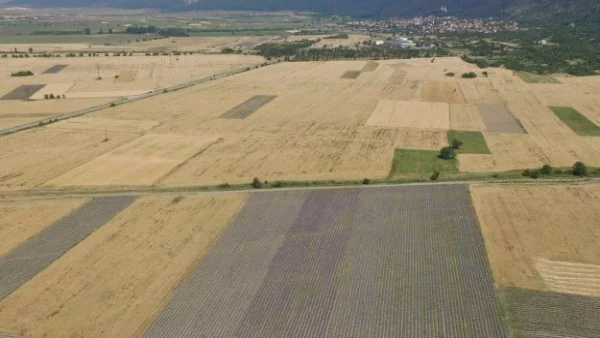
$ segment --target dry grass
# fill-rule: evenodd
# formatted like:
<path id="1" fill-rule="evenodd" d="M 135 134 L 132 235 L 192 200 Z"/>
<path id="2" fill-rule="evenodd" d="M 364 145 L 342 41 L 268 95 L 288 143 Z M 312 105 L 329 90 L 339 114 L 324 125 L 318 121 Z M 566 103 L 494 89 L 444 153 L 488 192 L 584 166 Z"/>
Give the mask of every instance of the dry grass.
<path id="1" fill-rule="evenodd" d="M 210 248 L 216 238 L 244 203 L 247 195 L 223 195 L 210 197 L 186 196 L 182 199 L 169 196 L 141 198 L 27 283 L 0 302 L 0 326 L 14 332 L 22 332 L 27 337 L 133 337 L 151 320 L 187 272 Z"/>
<path id="2" fill-rule="evenodd" d="M 48 128 L 57 129 L 79 131 L 91 131 L 104 133 L 110 138 L 113 133 L 119 133 L 140 134 L 150 130 L 160 124 L 156 121 L 123 120 L 85 117 L 77 117 L 48 125 Z"/>
<path id="3" fill-rule="evenodd" d="M 201 152 L 215 142 L 218 138 L 209 136 L 201 137 L 161 134 L 147 134 L 100 156 L 89 162 L 47 182 L 46 185 L 55 186 L 91 186 L 114 185 L 150 185 L 162 178 L 179 165 Z"/>
<path id="4" fill-rule="evenodd" d="M 105 136 L 104 132 L 81 132 L 69 130 L 61 130 L 44 127 L 18 133 L 0 138 L 0 162 L 4 163 L 0 177 L 0 187 L 4 189 L 21 189 L 39 185 L 74 168 L 83 164 L 108 151 L 136 137 L 138 135 L 122 134 L 112 134 L 108 142 L 103 142 Z"/>
<path id="5" fill-rule="evenodd" d="M 80 206 L 84 204 L 86 200 L 82 199 L 22 200 L 10 200 L 0 201 L 0 239 L 0 257 L 4 255 L 19 245 L 24 241 L 40 232 L 45 228 L 61 218 L 67 215 Z"/>
<path id="6" fill-rule="evenodd" d="M 471 187 L 471 192 L 484 237 L 496 283 L 502 286 L 513 286 L 534 289 L 558 289 L 552 282 L 552 276 L 556 277 L 569 270 L 563 266 L 570 263 L 600 265 L 600 230 L 597 226 L 598 215 L 600 215 L 600 184 L 589 184 L 578 186 L 544 186 L 524 187 L 475 185 Z M 572 282 L 571 288 L 567 287 L 559 291 L 586 294 L 585 288 Z M 585 273 L 586 267 L 574 266 L 581 274 L 577 276 L 577 271 L 570 277 L 586 279 Z M 600 273 L 595 277 L 600 279 Z"/>
<path id="7" fill-rule="evenodd" d="M 33 95 L 30 98 L 30 100 L 43 100 L 45 99 L 44 95 L 48 95 L 52 94 L 56 97 L 57 95 L 62 97 L 62 95 L 69 91 L 69 89 L 73 87 L 73 83 L 53 83 L 51 84 L 47 84 Z"/>
<path id="8" fill-rule="evenodd" d="M 381 100 L 365 124 L 368 126 L 373 126 L 407 128 L 438 129 L 449 129 L 449 107 L 447 103 L 431 102 L 419 102 L 399 101 Z"/>
<path id="9" fill-rule="evenodd" d="M 421 90 L 422 100 L 425 101 L 436 102 L 440 102 L 452 104 L 459 103 L 465 103 L 465 99 L 463 95 L 462 91 L 457 81 L 451 80 L 447 80 L 443 81 L 425 81 L 422 86 Z"/>
<path id="10" fill-rule="evenodd" d="M 449 109 L 450 123 L 450 129 L 456 130 L 475 131 L 485 131 L 486 129 L 485 125 L 480 115 L 478 106 L 474 105 L 466 104 L 451 104 Z"/>

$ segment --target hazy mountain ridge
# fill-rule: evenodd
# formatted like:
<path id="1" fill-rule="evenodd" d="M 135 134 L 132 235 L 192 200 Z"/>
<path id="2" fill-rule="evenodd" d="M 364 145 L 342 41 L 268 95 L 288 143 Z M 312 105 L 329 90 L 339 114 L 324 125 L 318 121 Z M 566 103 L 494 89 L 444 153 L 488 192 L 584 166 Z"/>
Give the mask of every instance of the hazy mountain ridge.
<path id="1" fill-rule="evenodd" d="M 209 10 L 213 9 L 230 10 L 293 10 L 319 12 L 326 14 L 334 14 L 358 17 L 376 17 L 409 16 L 435 14 L 444 14 L 439 10 L 443 6 L 448 9 L 448 15 L 474 17 L 509 17 L 519 19 L 544 19 L 555 18 L 568 20 L 587 19 L 597 20 L 600 12 L 600 5 L 598 0 L 420 0 L 304 0 L 300 1 L 292 0 L 95 0 L 91 1 L 73 0 L 13 0 L 11 5 L 28 5 L 40 7 L 54 6 L 77 7 L 158 8 L 168 10 Z"/>

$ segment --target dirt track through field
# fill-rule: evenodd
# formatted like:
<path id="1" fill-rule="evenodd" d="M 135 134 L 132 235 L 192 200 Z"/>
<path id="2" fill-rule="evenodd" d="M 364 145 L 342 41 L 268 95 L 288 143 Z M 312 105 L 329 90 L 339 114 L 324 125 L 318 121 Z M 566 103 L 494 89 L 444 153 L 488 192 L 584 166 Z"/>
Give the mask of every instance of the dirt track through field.
<path id="1" fill-rule="evenodd" d="M 199 266 L 193 270 L 145 333 L 143 337 L 266 337 L 373 337 L 390 336 L 413 337 L 506 337 L 499 315 L 481 236 L 466 187 L 459 185 L 418 187 L 399 187 L 380 189 L 334 189 L 315 191 L 289 191 L 253 195 Z"/>
<path id="2" fill-rule="evenodd" d="M 0 258 L 0 301 L 16 289 L 25 283 L 109 220 L 117 213 L 129 206 L 136 199 L 133 197 L 101 197 L 93 199 L 69 215 L 43 230 Z"/>
<path id="3" fill-rule="evenodd" d="M 524 134 L 525 131 L 518 121 L 504 105 L 494 104 L 479 104 L 479 110 L 482 118 L 489 132 L 504 133 L 511 133 Z"/>

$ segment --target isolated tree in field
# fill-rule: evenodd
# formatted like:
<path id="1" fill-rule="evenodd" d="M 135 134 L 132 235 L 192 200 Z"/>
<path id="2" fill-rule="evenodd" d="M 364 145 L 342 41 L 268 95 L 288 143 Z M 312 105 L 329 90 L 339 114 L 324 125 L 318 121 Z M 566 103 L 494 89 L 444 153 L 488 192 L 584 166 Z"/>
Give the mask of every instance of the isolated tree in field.
<path id="1" fill-rule="evenodd" d="M 452 147 L 445 147 L 440 150 L 439 158 L 446 159 L 446 160 L 453 159 L 456 157 L 456 153 L 454 148 Z"/>
<path id="2" fill-rule="evenodd" d="M 577 162 L 573 165 L 572 174 L 578 176 L 586 176 L 587 174 L 587 166 L 582 162 Z"/>
<path id="3" fill-rule="evenodd" d="M 432 175 L 431 174 L 430 178 L 432 181 L 436 181 L 439 177 L 440 176 L 440 172 L 438 171 L 434 171 Z"/>
<path id="4" fill-rule="evenodd" d="M 257 189 L 261 188 L 263 184 L 259 178 L 255 177 L 252 181 L 253 182 L 251 184 L 253 188 Z"/>
<path id="5" fill-rule="evenodd" d="M 453 139 L 451 143 L 452 148 L 457 149 L 459 149 L 463 144 L 463 142 L 457 139 Z"/>

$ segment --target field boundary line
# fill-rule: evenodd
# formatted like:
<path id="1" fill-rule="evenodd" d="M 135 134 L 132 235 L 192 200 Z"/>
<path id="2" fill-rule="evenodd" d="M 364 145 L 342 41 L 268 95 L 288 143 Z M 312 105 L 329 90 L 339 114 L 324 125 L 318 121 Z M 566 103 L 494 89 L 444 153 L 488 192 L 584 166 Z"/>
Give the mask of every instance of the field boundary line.
<path id="1" fill-rule="evenodd" d="M 308 191 L 338 189 L 348 189 L 359 188 L 363 189 L 390 188 L 401 186 L 453 185 L 489 184 L 500 185 L 510 185 L 517 184 L 521 186 L 570 185 L 581 185 L 599 183 L 600 179 L 596 178 L 582 179 L 543 180 L 530 181 L 520 180 L 470 180 L 452 181 L 391 183 L 364 185 L 360 184 L 309 186 L 257 189 L 249 188 L 239 188 L 219 189 L 215 186 L 183 186 L 161 187 L 157 186 L 131 187 L 117 186 L 111 189 L 98 189 L 94 187 L 75 187 L 66 189 L 62 187 L 58 189 L 45 189 L 11 190 L 0 191 L 0 200 L 18 197 L 26 197 L 37 196 L 41 198 L 51 198 L 51 196 L 122 196 L 157 195 L 187 194 L 192 195 L 213 195 L 247 193 L 272 193 L 280 191 Z"/>
<path id="2" fill-rule="evenodd" d="M 148 98 L 169 93 L 201 84 L 235 75 L 261 67 L 269 66 L 280 62 L 280 60 L 272 60 L 263 63 L 236 69 L 186 82 L 170 86 L 170 87 L 155 89 L 147 93 L 128 97 L 124 97 L 111 102 L 89 107 L 74 111 L 52 116 L 17 126 L 11 127 L 6 129 L 0 130 L 0 137 L 43 126 L 47 124 L 82 116 L 108 108 L 138 101 Z"/>
<path id="3" fill-rule="evenodd" d="M 193 159 L 199 156 L 211 147 L 216 144 L 220 143 L 224 141 L 224 138 L 221 137 L 212 142 L 202 149 L 177 165 L 166 173 L 157 179 L 151 184 L 154 185 L 158 184 L 188 163 Z"/>

